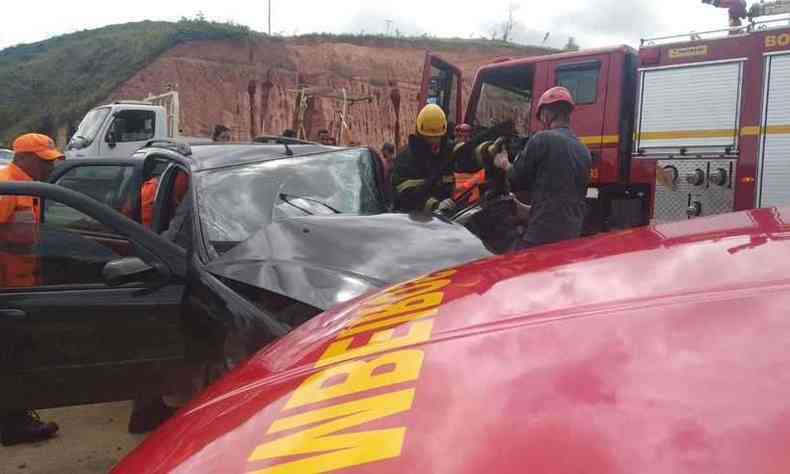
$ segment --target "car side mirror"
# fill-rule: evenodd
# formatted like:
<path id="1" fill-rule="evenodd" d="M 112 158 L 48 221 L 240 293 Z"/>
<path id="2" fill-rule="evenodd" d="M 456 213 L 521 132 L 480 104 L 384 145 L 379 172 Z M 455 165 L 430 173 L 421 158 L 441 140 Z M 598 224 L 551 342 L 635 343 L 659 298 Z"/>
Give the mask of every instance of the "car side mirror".
<path id="1" fill-rule="evenodd" d="M 160 275 L 157 269 L 136 257 L 127 257 L 108 262 L 103 268 L 102 275 L 106 284 L 112 287 L 133 283 L 148 282 Z"/>
<path id="2" fill-rule="evenodd" d="M 68 144 L 67 145 L 67 150 L 79 150 L 85 148 L 86 142 L 86 140 L 82 137 L 72 137 Z"/>

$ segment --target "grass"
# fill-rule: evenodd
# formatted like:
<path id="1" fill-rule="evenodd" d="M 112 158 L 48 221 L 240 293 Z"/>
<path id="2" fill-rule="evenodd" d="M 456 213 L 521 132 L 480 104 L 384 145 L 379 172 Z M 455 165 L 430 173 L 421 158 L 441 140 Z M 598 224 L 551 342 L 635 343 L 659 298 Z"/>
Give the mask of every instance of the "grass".
<path id="1" fill-rule="evenodd" d="M 240 25 L 210 22 L 200 17 L 195 19 L 183 19 L 178 22 L 154 22 L 148 21 L 116 25 L 54 37 L 41 42 L 16 46 L 0 51 L 0 145 L 10 142 L 17 134 L 29 131 L 37 131 L 54 134 L 56 125 L 68 122 L 76 124 L 87 111 L 109 96 L 112 91 L 161 54 L 179 43 L 196 40 L 245 39 L 252 33 L 248 28 Z"/>

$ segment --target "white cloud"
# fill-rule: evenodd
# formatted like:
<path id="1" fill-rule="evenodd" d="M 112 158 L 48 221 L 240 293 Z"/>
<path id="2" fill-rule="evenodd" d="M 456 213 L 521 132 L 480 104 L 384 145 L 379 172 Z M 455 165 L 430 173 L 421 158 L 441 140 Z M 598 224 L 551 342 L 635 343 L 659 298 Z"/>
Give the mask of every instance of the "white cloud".
<path id="1" fill-rule="evenodd" d="M 521 26 L 516 32 L 516 40 L 533 43 L 541 41 L 546 31 L 551 33 L 550 45 L 560 46 L 566 42 L 568 36 L 575 36 L 582 47 L 602 46 L 623 43 L 637 45 L 640 37 L 669 33 L 725 27 L 727 18 L 726 11 L 716 9 L 693 0 L 574 0 L 555 1 L 532 0 L 515 2 L 521 6 L 515 14 Z M 490 26 L 503 20 L 510 0 L 489 0 L 483 3 L 461 2 L 454 0 L 400 0 L 396 2 L 372 2 L 368 0 L 335 0 L 330 2 L 310 0 L 272 0 L 273 31 L 285 34 L 316 32 L 383 33 L 386 29 L 386 20 L 393 20 L 393 28 L 409 34 L 427 33 L 434 36 L 475 37 L 490 35 Z M 38 41 L 54 35 L 118 23 L 145 20 L 176 20 L 182 16 L 193 16 L 200 11 L 209 19 L 220 21 L 233 21 L 247 25 L 258 31 L 267 31 L 267 0 L 254 2 L 194 0 L 184 1 L 139 0 L 119 4 L 87 0 L 76 2 L 49 1 L 37 3 L 37 10 L 45 14 L 30 15 L 30 5 L 23 2 L 3 2 L 0 29 L 0 48 L 20 43 Z"/>

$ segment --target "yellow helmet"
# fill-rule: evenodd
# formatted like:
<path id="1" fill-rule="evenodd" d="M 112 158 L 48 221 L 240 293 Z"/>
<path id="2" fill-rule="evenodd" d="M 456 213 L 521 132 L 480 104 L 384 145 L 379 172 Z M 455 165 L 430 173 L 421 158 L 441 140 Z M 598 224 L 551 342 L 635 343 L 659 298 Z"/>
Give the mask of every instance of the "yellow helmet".
<path id="1" fill-rule="evenodd" d="M 438 105 L 432 104 L 428 104 L 419 113 L 416 121 L 418 134 L 427 137 L 441 137 L 447 134 L 448 124 L 446 116 L 444 112 Z"/>

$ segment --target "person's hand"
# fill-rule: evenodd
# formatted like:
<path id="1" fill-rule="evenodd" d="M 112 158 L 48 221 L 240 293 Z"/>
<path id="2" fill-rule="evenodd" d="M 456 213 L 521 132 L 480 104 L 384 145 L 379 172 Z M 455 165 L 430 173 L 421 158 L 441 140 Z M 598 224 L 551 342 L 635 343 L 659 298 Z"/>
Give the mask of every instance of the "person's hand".
<path id="1" fill-rule="evenodd" d="M 504 150 L 507 141 L 507 137 L 498 137 L 494 142 L 488 149 L 492 155 L 496 155 L 500 153 Z"/>
<path id="2" fill-rule="evenodd" d="M 455 201 L 451 198 L 447 198 L 439 203 L 436 209 L 436 210 L 440 212 L 445 213 L 449 212 L 455 209 L 456 205 Z"/>
<path id="3" fill-rule="evenodd" d="M 503 170 L 506 171 L 510 170 L 511 165 L 508 154 L 507 152 L 501 152 L 494 157 L 494 166 Z"/>
<path id="4" fill-rule="evenodd" d="M 516 201 L 516 219 L 518 222 L 525 223 L 528 221 L 531 209 L 531 206 L 525 204 L 517 200 Z"/>

